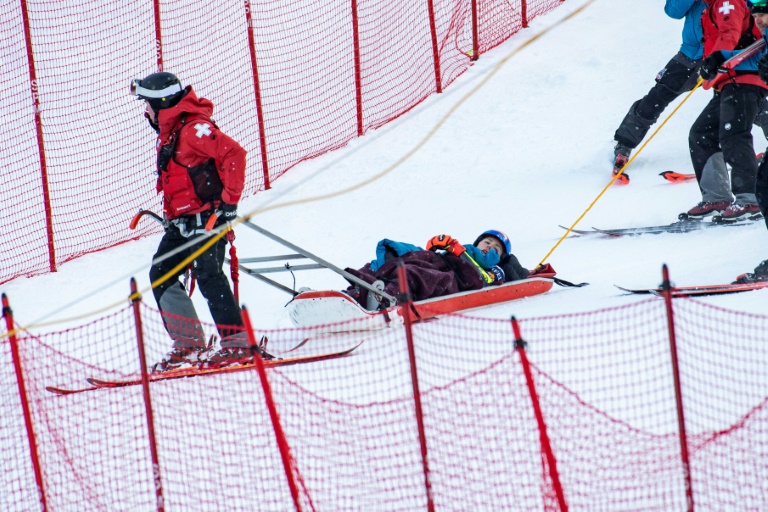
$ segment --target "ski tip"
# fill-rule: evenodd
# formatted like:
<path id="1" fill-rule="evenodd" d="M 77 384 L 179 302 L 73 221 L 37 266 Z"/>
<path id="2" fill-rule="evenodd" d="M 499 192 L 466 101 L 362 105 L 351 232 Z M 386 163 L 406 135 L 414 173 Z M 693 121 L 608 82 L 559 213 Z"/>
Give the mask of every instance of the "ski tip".
<path id="1" fill-rule="evenodd" d="M 625 295 L 629 295 L 648 294 L 652 293 L 651 289 L 631 289 L 619 286 L 614 284 L 615 287 L 625 293 L 622 294 Z"/>
<path id="2" fill-rule="evenodd" d="M 665 171 L 659 174 L 659 175 L 669 182 L 673 183 L 677 183 L 695 180 L 696 178 L 695 174 L 689 174 L 679 173 L 672 171 Z"/>

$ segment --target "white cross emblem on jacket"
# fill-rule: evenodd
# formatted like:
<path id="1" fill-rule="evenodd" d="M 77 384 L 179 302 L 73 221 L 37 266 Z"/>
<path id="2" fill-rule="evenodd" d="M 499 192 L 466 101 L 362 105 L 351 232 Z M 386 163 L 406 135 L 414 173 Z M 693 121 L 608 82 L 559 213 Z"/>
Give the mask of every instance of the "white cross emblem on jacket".
<path id="1" fill-rule="evenodd" d="M 211 135 L 211 131 L 209 126 L 206 122 L 202 124 L 198 123 L 194 127 L 196 130 L 196 137 L 201 138 L 205 135 Z"/>
<path id="2" fill-rule="evenodd" d="M 727 1 L 720 7 L 719 12 L 723 13 L 726 17 L 735 7 L 728 1 Z"/>

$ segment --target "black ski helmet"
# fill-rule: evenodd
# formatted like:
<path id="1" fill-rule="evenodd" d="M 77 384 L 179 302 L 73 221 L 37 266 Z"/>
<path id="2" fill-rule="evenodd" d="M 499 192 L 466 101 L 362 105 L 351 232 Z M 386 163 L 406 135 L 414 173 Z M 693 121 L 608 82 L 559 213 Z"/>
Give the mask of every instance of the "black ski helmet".
<path id="1" fill-rule="evenodd" d="M 768 14 L 768 0 L 748 0 L 748 5 L 752 14 Z"/>
<path id="2" fill-rule="evenodd" d="M 159 72 L 148 75 L 145 79 L 139 80 L 134 78 L 131 82 L 131 93 L 139 99 L 148 101 L 153 110 L 157 111 L 175 106 L 182 99 L 184 90 L 180 81 L 174 74 L 167 72 Z"/>

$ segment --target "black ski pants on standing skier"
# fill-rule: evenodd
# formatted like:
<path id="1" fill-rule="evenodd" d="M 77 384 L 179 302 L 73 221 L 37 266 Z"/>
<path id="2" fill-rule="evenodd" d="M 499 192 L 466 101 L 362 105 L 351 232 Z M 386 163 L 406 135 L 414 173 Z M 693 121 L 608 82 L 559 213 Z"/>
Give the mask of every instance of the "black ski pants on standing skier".
<path id="1" fill-rule="evenodd" d="M 756 199 L 767 226 L 768 228 L 768 158 L 763 157 L 761 161 L 758 170 L 755 185 L 755 191 Z M 768 152 L 768 148 L 766 148 L 766 152 Z"/>
<path id="2" fill-rule="evenodd" d="M 694 88 L 698 80 L 698 70 L 702 61 L 690 59 L 679 51 L 657 75 L 656 82 L 647 95 L 634 103 L 613 136 L 617 142 L 632 149 L 638 146 L 654 123 L 656 123 L 661 114 L 672 101 L 680 95 Z"/>
<path id="3" fill-rule="evenodd" d="M 757 172 L 757 161 L 755 157 L 752 134 L 753 123 L 760 110 L 768 91 L 760 86 L 745 84 L 725 84 L 721 91 L 716 91 L 711 99 L 692 126 L 689 135 L 689 146 L 692 163 L 702 194 L 702 199 L 707 202 L 724 201 L 731 201 L 731 191 L 739 204 L 755 204 L 755 183 Z M 729 183 L 728 172 L 724 164 L 730 165 L 732 169 Z"/>
<path id="4" fill-rule="evenodd" d="M 222 269 L 224 261 L 227 240 L 222 238 L 192 261 L 192 270 L 201 292 L 207 301 L 211 315 L 218 328 L 221 339 L 242 331 L 243 324 L 240 309 L 235 299 L 227 278 Z M 162 312 L 165 326 L 174 341 L 174 347 L 183 348 L 203 348 L 206 342 L 203 331 L 191 300 L 179 278 L 187 269 L 181 267 L 171 278 L 152 290 L 159 308 Z M 204 235 L 194 235 L 188 238 L 183 236 L 176 225 L 170 224 L 160 242 L 150 270 L 150 278 L 153 283 L 170 271 L 210 239 Z M 166 256 L 191 240 L 196 242 L 170 256 Z M 156 261 L 164 256 L 168 257 L 160 262 Z"/>
<path id="5" fill-rule="evenodd" d="M 642 141 L 652 125 L 656 123 L 667 106 L 680 95 L 689 91 L 697 84 L 699 77 L 698 72 L 702 61 L 690 59 L 679 51 L 657 75 L 656 82 L 647 95 L 634 103 L 613 136 L 615 141 L 631 149 L 636 148 Z M 768 102 L 763 101 L 754 123 L 761 127 L 768 140 Z"/>

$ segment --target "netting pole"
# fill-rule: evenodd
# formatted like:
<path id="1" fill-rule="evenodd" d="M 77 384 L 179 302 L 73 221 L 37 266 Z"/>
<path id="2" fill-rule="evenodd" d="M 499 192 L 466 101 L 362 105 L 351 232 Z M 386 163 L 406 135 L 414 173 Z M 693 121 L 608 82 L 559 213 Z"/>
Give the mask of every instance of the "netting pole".
<path id="1" fill-rule="evenodd" d="M 14 323 L 12 311 L 7 296 L 4 292 L 2 295 L 2 313 L 5 320 L 8 333 L 10 333 L 9 338 L 11 353 L 17 380 L 18 389 L 23 412 L 30 450 L 30 454 L 37 486 L 41 509 L 43 512 L 47 511 L 47 504 L 44 483 L 35 434 L 32 419 L 30 406 L 26 389 L 18 346 L 18 339 L 14 332 Z"/>
<path id="2" fill-rule="evenodd" d="M 299 492 L 294 472 L 294 460 L 291 454 L 289 445 L 281 425 L 279 415 L 274 400 L 263 360 L 261 356 L 256 349 L 256 342 L 250 318 L 247 310 L 244 305 L 241 309 L 243 322 L 246 332 L 249 346 L 254 356 L 254 361 L 260 380 L 264 394 L 266 403 L 272 424 L 292 499 L 294 503 L 295 511 L 302 512 L 301 504 L 299 498 Z"/>
<path id="3" fill-rule="evenodd" d="M 145 348 L 143 334 L 143 329 L 140 310 L 141 296 L 137 290 L 137 285 L 135 279 L 131 278 L 130 282 L 131 298 L 134 316 L 141 375 L 142 388 L 147 422 L 147 427 L 153 474 L 153 482 L 155 487 L 157 512 L 161 512 L 165 511 L 162 481 L 159 460 L 154 424 L 154 420 L 149 385 L 149 380 L 148 371 L 145 354 Z"/>
<path id="4" fill-rule="evenodd" d="M 38 147 L 44 206 L 46 222 L 46 229 L 48 241 L 49 272 L 56 272 L 56 262 L 53 227 L 51 202 L 47 171 L 47 163 L 45 152 L 39 97 L 39 85 L 37 81 L 28 10 L 26 0 L 21 0 L 21 5 L 30 81 L 34 112 L 34 117 Z"/>
<path id="5" fill-rule="evenodd" d="M 516 318 L 512 316 L 511 321 L 514 337 L 515 348 L 520 358 L 539 430 L 542 454 L 548 468 L 548 472 L 554 489 L 559 507 L 561 512 L 566 512 L 568 507 L 560 480 L 555 456 L 551 446 L 538 395 L 535 386 L 529 360 L 525 351 L 526 343 L 522 338 L 520 328 Z"/>
<path id="6" fill-rule="evenodd" d="M 162 72 L 164 67 L 163 60 L 162 40 L 161 31 L 161 19 L 160 0 L 153 0 L 154 8 L 154 17 L 155 25 L 156 45 L 157 71 Z"/>
<path id="7" fill-rule="evenodd" d="M 355 84 L 356 98 L 357 120 L 357 131 L 359 137 L 363 135 L 362 91 L 361 68 L 361 62 L 359 40 L 359 28 L 358 17 L 357 0 L 351 0 L 352 16 L 353 41 L 354 63 Z"/>
<path id="8" fill-rule="evenodd" d="M 250 56 L 256 105 L 256 110 L 262 165 L 265 190 L 269 190 L 271 186 L 268 163 L 264 119 L 262 105 L 262 101 L 256 54 L 256 49 L 251 6 L 250 0 L 245 0 L 245 6 Z"/>
<path id="9" fill-rule="evenodd" d="M 478 20 L 477 4 L 477 0 L 472 0 L 471 5 L 472 28 L 473 48 L 473 52 L 471 60 L 476 61 L 478 60 L 480 51 L 479 50 Z"/>
<path id="10" fill-rule="evenodd" d="M 442 93 L 440 62 L 436 29 L 436 25 L 434 7 L 434 0 L 428 0 L 428 10 L 432 43 L 433 57 L 436 85 L 436 93 Z"/>
<path id="11" fill-rule="evenodd" d="M 398 303 L 401 307 L 404 320 L 409 356 L 416 416 L 421 452 L 427 502 L 427 510 L 431 512 L 435 510 L 430 478 L 427 447 L 418 377 L 415 350 L 412 333 L 411 309 L 413 305 L 407 281 L 406 270 L 401 260 L 398 264 L 398 272 L 399 290 Z"/>
<path id="12" fill-rule="evenodd" d="M 677 350 L 672 300 L 672 288 L 669 276 L 668 266 L 665 263 L 662 268 L 663 281 L 661 286 L 666 308 L 672 365 L 680 441 L 681 454 L 684 476 L 687 507 L 687 512 L 694 512 L 694 507 L 693 494 L 689 454 L 685 424 L 682 393 Z"/>
<path id="13" fill-rule="evenodd" d="M 524 28 L 528 28 L 527 6 L 527 0 L 521 0 L 521 17 L 522 27 Z"/>

